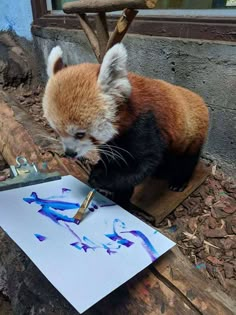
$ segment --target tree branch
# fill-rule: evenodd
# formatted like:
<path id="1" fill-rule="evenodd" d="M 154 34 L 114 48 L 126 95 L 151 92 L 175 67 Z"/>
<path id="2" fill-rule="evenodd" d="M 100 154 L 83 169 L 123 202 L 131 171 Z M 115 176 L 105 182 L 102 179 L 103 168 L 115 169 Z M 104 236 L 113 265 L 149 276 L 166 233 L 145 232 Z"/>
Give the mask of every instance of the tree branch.
<path id="1" fill-rule="evenodd" d="M 100 60 L 100 55 L 99 44 L 98 39 L 89 22 L 87 18 L 86 14 L 79 14 L 79 18 L 81 26 L 83 29 L 91 45 L 96 57 L 99 62 Z"/>
<path id="2" fill-rule="evenodd" d="M 158 0 L 88 0 L 82 0 L 78 1 L 68 2 L 63 5 L 63 11 L 66 13 L 88 13 L 105 12 L 109 12 L 123 10 L 124 8 L 135 9 L 151 9 L 155 8 L 156 5 Z"/>
<path id="3" fill-rule="evenodd" d="M 109 38 L 109 36 L 106 18 L 106 13 L 104 12 L 100 12 L 96 17 L 96 26 L 97 36 L 99 43 L 99 48 L 100 54 L 99 58 L 100 62 L 101 63 L 106 52 L 106 49 Z"/>
<path id="4" fill-rule="evenodd" d="M 127 9 L 125 9 L 121 17 L 118 21 L 116 27 L 111 36 L 109 40 L 107 45 L 106 50 L 107 51 L 113 46 L 117 43 L 122 41 L 122 40 L 126 33 L 129 27 L 129 26 L 137 14 L 138 12 L 137 10 Z"/>

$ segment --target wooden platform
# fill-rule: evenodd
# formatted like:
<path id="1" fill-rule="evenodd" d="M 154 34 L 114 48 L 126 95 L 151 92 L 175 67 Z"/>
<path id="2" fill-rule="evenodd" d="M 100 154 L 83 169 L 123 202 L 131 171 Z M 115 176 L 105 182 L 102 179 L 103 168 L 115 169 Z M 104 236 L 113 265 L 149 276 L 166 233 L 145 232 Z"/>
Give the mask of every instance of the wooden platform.
<path id="1" fill-rule="evenodd" d="M 176 246 L 148 268 L 98 303 L 84 314 L 89 315 L 102 314 L 107 315 L 111 314 L 116 315 L 156 315 L 161 314 L 172 315 L 189 315 L 194 314 L 217 315 L 223 315 L 236 314 L 236 303 L 229 297 L 216 285 L 212 285 L 181 253 Z M 19 108 L 15 106 L 9 106 L 4 96 L 5 101 L 0 99 L 0 151 L 8 163 L 13 163 L 16 156 L 23 154 L 28 160 L 33 161 L 41 165 L 46 162 L 48 171 L 58 171 L 64 175 L 68 173 L 84 181 L 87 180 L 84 172 L 73 162 L 53 156 L 50 152 L 48 144 L 40 143 L 40 148 L 36 143 L 34 130 L 28 130 L 26 125 L 19 121 L 20 117 Z M 171 211 L 195 189 L 203 182 L 209 171 L 200 164 L 193 180 L 186 191 L 183 193 L 176 193 L 168 191 L 162 186 L 162 192 L 158 194 L 159 183 L 149 181 L 138 187 L 134 196 L 133 201 L 135 204 L 145 209 L 159 221 Z M 123 270 L 113 270 L 117 273 L 121 273 Z"/>
<path id="2" fill-rule="evenodd" d="M 205 162 L 199 162 L 193 177 L 186 189 L 182 192 L 174 192 L 169 190 L 168 187 L 167 182 L 149 178 L 144 183 L 137 187 L 134 194 L 132 198 L 132 203 L 136 206 L 146 211 L 150 215 L 154 217 L 156 224 L 159 223 L 169 214 L 180 204 L 194 191 L 203 183 L 210 172 L 211 168 L 206 166 Z"/>

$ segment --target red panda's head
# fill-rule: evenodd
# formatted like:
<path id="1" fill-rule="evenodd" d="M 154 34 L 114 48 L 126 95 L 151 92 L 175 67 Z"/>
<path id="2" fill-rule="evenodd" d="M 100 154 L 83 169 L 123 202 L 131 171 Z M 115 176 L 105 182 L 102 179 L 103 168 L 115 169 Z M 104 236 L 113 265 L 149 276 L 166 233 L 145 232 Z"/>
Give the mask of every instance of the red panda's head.
<path id="1" fill-rule="evenodd" d="M 107 52 L 101 65 L 93 64 L 82 64 L 65 67 L 62 58 L 62 49 L 58 46 L 53 48 L 48 58 L 47 71 L 49 78 L 43 99 L 43 105 L 44 115 L 53 129 L 60 135 L 66 152 L 72 156 L 79 157 L 86 155 L 89 151 L 96 150 L 96 145 L 106 143 L 114 137 L 118 132 L 117 125 L 117 113 L 119 108 L 130 95 L 131 91 L 131 87 L 127 75 L 126 65 L 127 61 L 127 55 L 126 50 L 122 44 L 117 44 Z"/>

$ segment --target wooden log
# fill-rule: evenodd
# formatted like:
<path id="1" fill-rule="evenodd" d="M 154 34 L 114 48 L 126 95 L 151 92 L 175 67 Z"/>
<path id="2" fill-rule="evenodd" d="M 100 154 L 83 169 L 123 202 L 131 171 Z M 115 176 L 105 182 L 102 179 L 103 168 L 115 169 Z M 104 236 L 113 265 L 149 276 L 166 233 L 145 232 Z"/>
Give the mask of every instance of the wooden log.
<path id="1" fill-rule="evenodd" d="M 190 307 L 164 283 L 157 278 L 153 273 L 146 269 L 132 279 L 99 302 L 96 305 L 86 312 L 86 315 L 105 314 L 111 313 L 114 315 L 126 314 L 131 315 L 148 315 L 152 314 L 159 315 L 163 314 L 174 315 L 178 314 L 185 315 L 197 315 L 198 313 Z"/>
<path id="2" fill-rule="evenodd" d="M 99 62 L 100 60 L 100 54 L 98 38 L 97 37 L 91 26 L 87 17 L 86 14 L 79 14 L 79 19 L 81 26 L 83 29 L 91 45 L 96 57 Z"/>
<path id="3" fill-rule="evenodd" d="M 107 44 L 106 51 L 107 51 L 113 46 L 117 43 L 121 42 L 127 31 L 129 27 L 129 26 L 135 17 L 137 15 L 138 11 L 131 9 L 125 9 L 122 15 L 118 21 L 116 26 L 115 29 L 111 35 L 109 40 Z"/>
<path id="4" fill-rule="evenodd" d="M 159 280 L 163 282 L 185 301 L 187 304 L 191 303 L 194 309 L 198 310 L 198 314 L 209 315 L 214 315 L 218 314 L 231 315 L 235 314 L 236 306 L 236 302 L 222 291 L 218 284 L 214 284 L 190 263 L 188 259 L 184 256 L 176 246 L 162 257 L 148 269 L 152 270 Z"/>
<path id="5" fill-rule="evenodd" d="M 105 12 L 101 12 L 97 14 L 96 19 L 96 28 L 97 36 L 99 44 L 99 60 L 101 64 L 106 52 L 106 49 L 109 38 L 108 27 L 107 25 L 106 14 Z"/>
<path id="6" fill-rule="evenodd" d="M 45 141 L 45 137 L 41 138 L 41 135 L 37 133 L 38 127 L 31 123 L 31 133 L 22 125 L 22 119 L 27 125 L 32 119 L 22 108 L 13 105 L 9 106 L 0 96 L 0 151 L 3 157 L 8 164 L 9 165 L 15 165 L 16 161 L 15 160 L 17 156 L 21 155 L 27 158 L 31 162 L 35 162 L 41 171 L 52 172 L 57 171 L 62 175 L 72 174 L 83 182 L 87 182 L 87 174 L 76 162 L 56 155 L 51 152 L 55 149 L 54 144 L 50 145 L 49 140 Z M 18 121 L 20 116 L 21 123 Z"/>
<path id="7" fill-rule="evenodd" d="M 157 0 L 88 0 L 81 0 L 79 1 L 68 2 L 63 5 L 63 11 L 68 14 L 75 13 L 88 13 L 105 12 L 109 12 L 123 10 L 124 8 L 135 9 L 154 9 L 157 3 Z"/>

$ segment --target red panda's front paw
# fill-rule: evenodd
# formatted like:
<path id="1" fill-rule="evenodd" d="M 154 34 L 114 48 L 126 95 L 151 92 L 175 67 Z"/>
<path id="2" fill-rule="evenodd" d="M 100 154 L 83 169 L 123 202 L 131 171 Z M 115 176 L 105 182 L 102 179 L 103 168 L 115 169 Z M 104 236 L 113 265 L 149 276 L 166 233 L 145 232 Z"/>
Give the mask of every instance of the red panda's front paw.
<path id="1" fill-rule="evenodd" d="M 110 181 L 101 169 L 95 169 L 95 170 L 91 172 L 88 182 L 89 185 L 96 189 L 100 189 L 109 190 L 109 185 Z"/>

